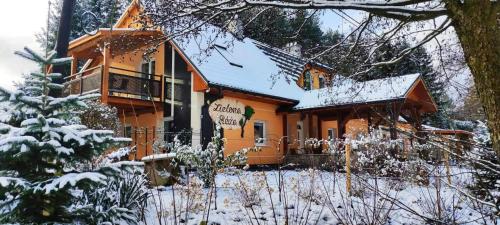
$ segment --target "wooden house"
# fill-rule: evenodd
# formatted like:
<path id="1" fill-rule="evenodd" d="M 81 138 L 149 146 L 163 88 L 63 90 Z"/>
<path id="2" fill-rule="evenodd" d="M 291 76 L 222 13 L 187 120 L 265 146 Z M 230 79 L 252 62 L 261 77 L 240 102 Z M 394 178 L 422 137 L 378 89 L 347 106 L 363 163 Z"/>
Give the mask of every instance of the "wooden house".
<path id="1" fill-rule="evenodd" d="M 397 138 L 397 118 L 404 117 L 415 130 L 421 130 L 421 114 L 436 112 L 436 106 L 418 73 L 414 74 L 364 82 L 359 82 L 332 72 L 332 68 L 318 63 L 306 61 L 288 52 L 248 38 L 239 41 L 228 34 L 212 42 L 208 41 L 216 27 L 209 27 L 198 36 L 187 40 L 169 40 L 157 45 L 150 44 L 163 35 L 162 31 L 138 29 L 140 25 L 134 24 L 134 19 L 141 9 L 138 2 L 134 0 L 113 28 L 101 28 L 95 34 L 83 36 L 69 43 L 69 55 L 73 57 L 72 72 L 66 83 L 65 94 L 78 94 L 92 92 L 101 92 L 101 102 L 117 107 L 125 136 L 131 137 L 137 148 L 137 159 L 153 153 L 154 140 L 171 140 L 170 134 L 179 134 L 184 132 L 192 145 L 206 145 L 212 138 L 214 127 L 213 113 L 224 123 L 225 155 L 247 147 L 259 146 L 262 151 L 249 153 L 249 164 L 273 164 L 281 162 L 285 154 L 305 149 L 305 140 L 309 138 L 321 139 L 351 137 L 368 132 L 370 127 L 386 126 L 390 128 L 389 136 Z M 241 109 L 254 111 L 249 118 L 243 119 Z M 156 50 L 144 60 L 143 54 L 152 48 Z"/>

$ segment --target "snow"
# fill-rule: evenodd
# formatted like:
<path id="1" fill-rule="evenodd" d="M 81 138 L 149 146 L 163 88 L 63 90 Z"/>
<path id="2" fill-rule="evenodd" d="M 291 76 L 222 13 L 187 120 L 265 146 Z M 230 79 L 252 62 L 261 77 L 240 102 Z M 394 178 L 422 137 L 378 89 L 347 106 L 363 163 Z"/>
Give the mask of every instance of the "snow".
<path id="1" fill-rule="evenodd" d="M 174 153 L 164 153 L 162 154 L 155 154 L 143 157 L 141 160 L 141 161 L 145 162 L 154 160 L 158 160 L 163 159 L 172 158 L 176 157 L 176 154 Z"/>
<path id="2" fill-rule="evenodd" d="M 384 101 L 390 100 L 403 99 L 416 81 L 418 80 L 420 74 L 411 74 L 402 76 L 380 79 L 363 82 L 358 82 L 338 76 L 332 81 L 333 86 L 320 89 L 306 91 L 300 99 L 300 102 L 293 109 L 306 109 L 320 107 L 336 106 Z"/>
<path id="3" fill-rule="evenodd" d="M 436 190 L 433 184 L 427 186 L 415 184 L 391 178 L 377 178 L 376 183 L 373 177 L 352 175 L 352 196 L 348 196 L 346 192 L 346 174 L 323 171 L 307 170 L 300 171 L 290 170 L 281 171 L 283 178 L 282 182 L 283 188 L 282 193 L 286 193 L 286 197 L 279 198 L 278 179 L 278 171 L 273 171 L 244 171 L 240 174 L 227 171 L 216 176 L 217 190 L 217 209 L 214 209 L 214 201 L 211 207 L 208 224 L 275 224 L 273 212 L 274 210 L 278 224 L 285 224 L 285 216 L 288 212 L 289 224 L 340 224 L 339 217 L 355 217 L 358 222 L 353 224 L 363 224 L 359 219 L 372 215 L 372 205 L 374 201 L 373 188 L 378 187 L 376 200 L 378 206 L 385 207 L 390 207 L 390 202 L 386 198 L 398 199 L 389 214 L 388 222 L 383 224 L 426 224 L 425 217 L 433 217 Z M 177 185 L 173 187 L 163 187 L 149 190 L 153 197 L 149 199 L 145 224 L 175 224 L 173 217 L 174 193 L 176 210 L 185 212 L 187 193 L 191 194 L 188 217 L 184 214 L 177 216 L 178 224 L 180 219 L 188 218 L 187 224 L 198 224 L 206 218 L 207 195 L 210 189 L 202 189 L 202 182 L 191 176 L 189 188 L 185 185 Z M 472 202 L 458 191 L 447 185 L 443 178 L 441 194 L 443 203 L 443 215 L 448 215 L 454 211 L 458 223 L 481 224 L 479 210 L 475 210 Z M 453 185 L 461 186 L 472 179 L 470 171 L 464 168 L 452 167 Z M 443 173 L 444 168 L 437 168 Z M 269 194 L 267 184 L 271 193 L 271 198 Z M 366 209 L 363 203 L 367 203 Z"/>
<path id="4" fill-rule="evenodd" d="M 36 188 L 35 189 L 43 191 L 47 194 L 48 194 L 53 191 L 57 191 L 58 190 L 66 187 L 67 185 L 74 186 L 81 181 L 86 180 L 94 182 L 102 183 L 106 183 L 107 176 L 104 175 L 100 173 L 94 172 L 84 172 L 82 173 L 69 173 L 57 178 L 50 181 L 50 183 L 44 185 L 40 185 Z"/>
<path id="5" fill-rule="evenodd" d="M 0 177 L 0 187 L 8 187 L 9 185 L 18 186 L 24 186 L 25 184 L 25 180 L 19 178 L 7 177 Z"/>
<path id="6" fill-rule="evenodd" d="M 207 25 L 209 27 L 198 35 L 187 40 L 178 40 L 175 42 L 203 77 L 206 78 L 210 85 L 214 85 L 246 91 L 254 93 L 268 95 L 297 101 L 304 91 L 293 82 L 288 82 L 276 62 L 272 60 L 259 48 L 256 45 L 252 39 L 246 38 L 240 41 L 233 38 L 231 34 L 220 34 L 219 29 L 213 26 Z M 223 47 L 213 47 L 215 44 Z M 204 51 L 209 49 L 208 53 Z"/>

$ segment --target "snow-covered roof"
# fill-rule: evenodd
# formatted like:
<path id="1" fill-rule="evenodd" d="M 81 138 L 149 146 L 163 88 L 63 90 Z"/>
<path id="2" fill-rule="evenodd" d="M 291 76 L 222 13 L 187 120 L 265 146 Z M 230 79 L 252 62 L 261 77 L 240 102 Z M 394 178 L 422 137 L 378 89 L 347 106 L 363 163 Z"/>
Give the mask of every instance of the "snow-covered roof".
<path id="1" fill-rule="evenodd" d="M 336 76 L 331 87 L 306 91 L 300 99 L 299 103 L 293 108 L 297 110 L 315 108 L 338 106 L 346 105 L 367 103 L 384 101 L 400 99 L 404 98 L 413 85 L 419 78 L 419 74 L 412 74 L 408 75 L 400 76 L 362 82 L 358 82 L 351 79 Z"/>
<path id="2" fill-rule="evenodd" d="M 221 34 L 218 29 L 214 27 L 210 27 L 198 35 L 187 40 L 176 40 L 175 43 L 183 53 L 206 80 L 211 85 L 215 85 L 249 92 L 297 101 L 302 96 L 304 92 L 282 69 L 277 61 L 273 60 L 262 49 L 258 47 L 255 40 L 248 38 L 239 41 L 229 34 Z"/>
<path id="3" fill-rule="evenodd" d="M 444 129 L 431 126 L 427 125 L 422 125 L 423 131 L 437 134 L 450 135 L 459 134 L 463 134 L 467 135 L 472 136 L 475 134 L 473 133 L 465 130 L 455 129 Z"/>

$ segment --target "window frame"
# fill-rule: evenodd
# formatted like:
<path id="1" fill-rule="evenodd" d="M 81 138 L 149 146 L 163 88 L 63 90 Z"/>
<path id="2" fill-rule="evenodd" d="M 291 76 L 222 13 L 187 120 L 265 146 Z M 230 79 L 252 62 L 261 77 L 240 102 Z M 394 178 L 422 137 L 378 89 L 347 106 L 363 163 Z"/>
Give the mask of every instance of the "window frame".
<path id="1" fill-rule="evenodd" d="M 266 121 L 256 120 L 253 125 L 254 129 L 254 142 L 255 146 L 267 146 L 267 141 L 266 137 L 267 133 L 266 128 Z M 255 128 L 256 124 L 261 124 L 262 126 L 262 142 L 257 142 L 257 138 L 255 136 Z"/>
<path id="2" fill-rule="evenodd" d="M 327 131 L 327 136 L 328 140 L 335 139 L 337 138 L 337 129 L 335 128 L 328 128 Z M 332 136 L 330 136 L 330 132 L 332 132 Z"/>
<path id="3" fill-rule="evenodd" d="M 156 66 L 156 62 L 155 59 L 151 59 L 148 61 L 143 61 L 140 66 L 141 73 L 143 73 L 143 75 L 155 75 Z M 147 64 L 147 71 L 144 71 L 144 65 Z M 154 67 L 153 65 L 154 63 Z"/>
<path id="4" fill-rule="evenodd" d="M 131 124 L 124 124 L 123 127 L 123 136 L 127 138 L 132 138 L 133 134 L 133 128 Z M 127 135 L 128 131 L 127 133 L 127 129 L 130 129 L 130 133 L 129 134 L 131 135 Z"/>
<path id="5" fill-rule="evenodd" d="M 324 76 L 323 75 L 319 75 L 318 79 L 319 85 L 319 87 L 320 89 L 325 87 L 326 85 L 325 81 L 326 81 Z"/>

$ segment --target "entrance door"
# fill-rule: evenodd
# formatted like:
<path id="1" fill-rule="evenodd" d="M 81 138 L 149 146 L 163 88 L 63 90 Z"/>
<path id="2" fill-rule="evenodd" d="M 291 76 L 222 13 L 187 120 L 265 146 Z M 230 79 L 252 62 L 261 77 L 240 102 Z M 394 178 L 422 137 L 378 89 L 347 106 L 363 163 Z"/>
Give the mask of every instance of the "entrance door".
<path id="1" fill-rule="evenodd" d="M 297 121 L 297 141 L 299 142 L 299 146 L 302 150 L 304 147 L 304 140 L 303 125 L 303 121 Z"/>

